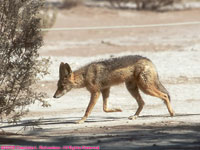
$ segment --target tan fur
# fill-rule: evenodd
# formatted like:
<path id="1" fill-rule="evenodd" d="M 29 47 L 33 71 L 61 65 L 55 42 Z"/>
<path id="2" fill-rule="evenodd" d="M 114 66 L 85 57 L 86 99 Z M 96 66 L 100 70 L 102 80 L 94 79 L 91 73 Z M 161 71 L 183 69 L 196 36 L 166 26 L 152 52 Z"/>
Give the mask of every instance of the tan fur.
<path id="1" fill-rule="evenodd" d="M 84 116 L 81 120 L 76 123 L 83 123 L 87 118 L 90 114 L 98 99 L 101 92 L 103 97 L 103 110 L 106 112 L 121 112 L 122 110 L 117 108 L 113 109 L 109 109 L 107 106 L 110 89 L 111 86 L 119 84 L 125 82 L 127 88 L 130 93 L 136 100 L 139 106 L 134 116 L 130 116 L 129 119 L 133 119 L 137 118 L 142 110 L 145 104 L 139 92 L 139 89 L 145 93 L 149 95 L 157 97 L 162 99 L 166 105 L 171 116 L 175 115 L 174 114 L 173 110 L 170 103 L 170 98 L 169 94 L 160 81 L 155 67 L 152 62 L 148 59 L 141 56 L 136 55 L 132 56 L 126 56 L 117 58 L 113 58 L 106 60 L 101 61 L 93 62 L 73 72 L 68 64 L 60 63 L 60 78 L 58 82 L 58 88 L 53 98 L 58 98 L 62 96 L 73 88 L 81 88 L 86 87 L 91 94 L 90 101 Z"/>

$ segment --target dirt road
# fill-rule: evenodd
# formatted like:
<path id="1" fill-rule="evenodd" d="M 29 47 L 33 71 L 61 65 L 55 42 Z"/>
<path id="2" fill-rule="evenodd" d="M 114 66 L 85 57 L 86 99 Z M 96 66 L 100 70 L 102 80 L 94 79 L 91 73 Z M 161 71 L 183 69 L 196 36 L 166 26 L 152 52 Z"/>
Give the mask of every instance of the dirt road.
<path id="1" fill-rule="evenodd" d="M 137 149 L 146 150 L 161 150 L 165 149 L 176 150 L 191 149 L 200 150 L 200 100 L 199 96 L 200 90 L 200 67 L 199 63 L 200 51 L 200 25 L 187 25 L 185 26 L 148 28 L 129 29 L 97 30 L 48 32 L 44 38 L 44 46 L 40 49 L 40 53 L 43 57 L 50 56 L 52 60 L 50 68 L 50 75 L 45 77 L 37 86 L 38 90 L 46 91 L 49 97 L 47 99 L 52 106 L 48 108 L 41 108 L 38 103 L 30 106 L 30 111 L 19 124 L 15 125 L 7 124 L 6 122 L 2 123 L 1 129 L 12 134 L 0 136 L 0 144 L 8 145 L 35 146 L 39 149 L 39 146 L 57 146 L 61 148 L 64 146 L 98 146 L 103 150 L 111 149 L 120 150 L 124 149 L 127 150 Z M 82 117 L 88 104 L 90 95 L 85 89 L 80 89 L 74 90 L 59 99 L 51 99 L 56 89 L 56 84 L 58 77 L 58 67 L 61 61 L 67 62 L 72 66 L 73 70 L 94 60 L 108 58 L 112 56 L 131 55 L 139 54 L 149 58 L 156 64 L 162 82 L 170 92 L 172 99 L 172 106 L 176 113 L 176 117 L 169 117 L 166 107 L 161 100 L 142 94 L 146 104 L 139 118 L 132 121 L 127 119 L 130 115 L 134 114 L 137 108 L 137 104 L 127 91 L 123 84 L 112 88 L 109 103 L 110 107 L 120 107 L 124 111 L 121 113 L 104 113 L 102 109 L 102 100 L 100 99 L 85 124 L 75 124 L 75 121 Z M 200 9 L 166 12 L 158 12 L 121 10 L 101 8 L 93 8 L 80 6 L 72 9 L 58 12 L 57 20 L 54 27 L 77 27 L 100 26 L 133 25 L 154 24 L 196 21 L 200 21 Z"/>

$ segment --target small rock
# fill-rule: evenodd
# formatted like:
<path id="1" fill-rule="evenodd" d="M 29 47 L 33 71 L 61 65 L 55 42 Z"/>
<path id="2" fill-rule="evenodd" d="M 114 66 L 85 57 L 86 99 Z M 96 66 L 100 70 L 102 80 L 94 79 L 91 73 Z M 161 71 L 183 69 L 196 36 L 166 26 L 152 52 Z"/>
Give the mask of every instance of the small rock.
<path id="1" fill-rule="evenodd" d="M 153 146 L 157 146 L 157 144 L 153 144 Z"/>

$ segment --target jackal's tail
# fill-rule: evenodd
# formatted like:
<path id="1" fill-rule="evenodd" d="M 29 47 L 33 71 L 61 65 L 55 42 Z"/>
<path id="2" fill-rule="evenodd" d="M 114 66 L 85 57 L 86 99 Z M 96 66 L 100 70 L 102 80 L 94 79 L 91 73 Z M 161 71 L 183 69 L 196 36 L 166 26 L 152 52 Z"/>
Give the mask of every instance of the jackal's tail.
<path id="1" fill-rule="evenodd" d="M 169 101 L 171 101 L 171 99 L 169 93 L 159 80 L 159 78 L 156 82 L 157 88 L 162 92 L 168 95 Z"/>

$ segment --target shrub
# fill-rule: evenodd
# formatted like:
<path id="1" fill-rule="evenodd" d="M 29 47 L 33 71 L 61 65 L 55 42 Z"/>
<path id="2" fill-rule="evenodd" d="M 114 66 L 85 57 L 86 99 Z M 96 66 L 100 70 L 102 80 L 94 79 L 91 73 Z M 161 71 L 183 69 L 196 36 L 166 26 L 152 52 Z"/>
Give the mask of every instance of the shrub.
<path id="1" fill-rule="evenodd" d="M 62 4 L 61 8 L 66 9 L 70 9 L 79 5 L 82 3 L 82 0 L 63 0 L 63 4 Z"/>
<path id="2" fill-rule="evenodd" d="M 136 4 L 136 8 L 139 10 L 157 10 L 163 7 L 168 5 L 172 5 L 175 1 L 180 1 L 178 0 L 106 0 L 109 1 L 112 6 L 118 6 L 116 7 L 122 8 L 122 4 L 127 3 L 134 3 Z"/>
<path id="3" fill-rule="evenodd" d="M 56 21 L 57 15 L 57 9 L 54 7 L 50 5 L 46 4 L 40 11 L 38 15 L 39 18 L 41 18 L 40 22 L 41 28 L 51 28 L 53 26 Z M 43 31 L 43 35 L 45 33 L 47 33 Z"/>
<path id="4" fill-rule="evenodd" d="M 37 100 L 41 102 L 43 106 L 47 106 L 47 102 L 43 100 L 45 93 L 38 93 L 33 90 L 32 85 L 35 84 L 39 77 L 47 74 L 48 59 L 39 59 L 38 49 L 42 46 L 42 38 L 40 30 L 40 19 L 37 17 L 39 10 L 43 4 L 40 0 L 0 0 L 0 65 L 0 117 L 8 119 L 10 121 L 17 121 L 26 111 L 28 105 L 32 104 Z"/>

